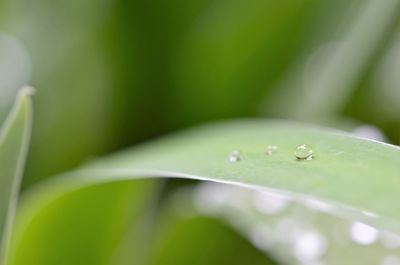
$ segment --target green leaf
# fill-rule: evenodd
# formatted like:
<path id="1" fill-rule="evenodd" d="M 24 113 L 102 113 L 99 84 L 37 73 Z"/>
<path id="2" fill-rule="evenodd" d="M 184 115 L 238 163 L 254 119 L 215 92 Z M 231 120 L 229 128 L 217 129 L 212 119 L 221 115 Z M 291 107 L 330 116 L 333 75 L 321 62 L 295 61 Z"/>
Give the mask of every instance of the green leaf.
<path id="1" fill-rule="evenodd" d="M 184 218 L 174 220 L 158 234 L 157 243 L 154 252 L 151 257 L 150 265 L 165 265 L 170 264 L 178 265 L 195 264 L 199 265 L 206 264 L 248 264 L 269 265 L 276 264 L 266 258 L 264 254 L 257 250 L 246 240 L 233 231 L 232 229 L 211 218 L 196 216 Z M 204 255 L 199 255 L 199 246 L 203 246 L 201 252 Z M 235 252 L 235 255 L 230 254 Z"/>
<path id="2" fill-rule="evenodd" d="M 41 239 L 42 234 L 47 233 L 48 225 L 55 218 L 68 224 L 68 218 L 74 218 L 66 213 L 57 211 L 59 198 L 76 190 L 98 184 L 145 177 L 172 177 L 187 178 L 227 183 L 255 189 L 265 189 L 282 192 L 295 199 L 313 198 L 328 202 L 341 215 L 349 218 L 362 220 L 365 216 L 363 212 L 368 211 L 381 216 L 381 218 L 369 218 L 367 222 L 399 232 L 400 213 L 398 209 L 398 201 L 400 197 L 400 151 L 398 147 L 351 136 L 342 132 L 308 125 L 281 121 L 243 120 L 206 126 L 175 135 L 137 147 L 91 163 L 78 170 L 53 179 L 32 190 L 24 196 L 18 216 L 18 225 L 15 235 L 14 248 L 18 253 L 17 257 L 34 255 L 46 257 L 54 242 Z M 308 161 L 295 159 L 294 152 L 296 146 L 305 143 L 313 147 L 314 159 Z M 228 162 L 228 155 L 234 150 L 240 150 L 244 159 L 235 163 Z M 267 145 L 276 145 L 279 149 L 269 157 L 265 152 Z"/>
<path id="3" fill-rule="evenodd" d="M 106 181 L 144 176 L 156 176 L 181 177 L 208 180 L 262 188 L 271 188 L 293 193 L 313 196 L 360 209 L 368 210 L 392 219 L 400 221 L 400 213 L 397 209 L 400 190 L 400 147 L 354 137 L 342 132 L 309 125 L 280 121 L 250 120 L 207 126 L 161 140 L 99 160 L 74 173 L 76 180 L 89 182 Z M 298 161 L 294 155 L 295 147 L 305 143 L 313 147 L 314 159 L 310 161 Z M 244 159 L 237 163 L 228 163 L 228 155 L 234 150 L 241 150 Z M 275 145 L 279 148 L 275 154 L 267 157 L 265 150 L 268 145 Z"/>
<path id="4" fill-rule="evenodd" d="M 4 124 L 0 136 L 0 264 L 3 264 L 6 254 L 9 238 L 9 234 L 13 221 L 16 204 L 27 151 L 31 130 L 31 118 L 32 114 L 30 97 L 34 89 L 28 87 L 20 91 L 17 101 L 15 105 Z"/>
<path id="5" fill-rule="evenodd" d="M 106 184 L 89 186 L 63 194 L 56 199 L 45 204 L 45 211 L 40 211 L 31 221 L 27 229 L 28 233 L 24 233 L 16 252 L 11 254 L 13 258 L 11 264 L 38 264 L 77 265 L 94 264 L 98 265 L 113 264 L 139 264 L 143 258 L 142 254 L 146 249 L 146 241 L 148 230 L 147 226 L 151 223 L 151 219 L 147 212 L 152 208 L 151 199 L 154 195 L 154 183 L 142 180 L 142 181 L 129 182 L 125 181 Z M 18 221 L 23 221 L 24 216 L 18 215 Z M 132 260 L 125 260 L 125 256 L 132 257 Z M 130 249 L 124 249 L 127 244 Z"/>
<path id="6" fill-rule="evenodd" d="M 192 204 L 192 199 L 193 193 L 188 190 L 188 187 L 193 187 L 193 185 L 186 185 L 163 197 L 163 203 L 158 210 L 157 220 L 153 227 L 153 235 L 148 256 L 148 264 L 155 265 L 178 264 L 228 264 L 233 265 L 252 264 L 275 265 L 276 263 L 258 249 L 254 248 L 251 243 L 246 238 L 243 233 L 238 233 L 237 229 L 233 229 L 214 217 L 210 217 L 200 216 Z"/>
<path id="7" fill-rule="evenodd" d="M 332 23 L 332 27 L 328 25 L 314 28 L 315 32 L 309 34 L 315 38 L 318 45 L 307 49 L 312 52 L 304 55 L 285 76 L 275 91 L 275 95 L 268 97 L 265 106 L 265 112 L 278 114 L 282 116 L 304 120 L 325 120 L 320 117 L 328 117 L 339 113 L 343 108 L 361 80 L 376 57 L 380 56 L 380 50 L 382 49 L 385 37 L 391 34 L 391 29 L 396 27 L 394 21 L 398 13 L 400 6 L 397 2 L 386 0 L 378 2 L 372 0 L 368 1 L 360 1 L 359 6 L 353 2 L 345 1 L 341 11 L 337 10 L 331 14 L 342 17 L 344 11 L 349 12 L 349 20 L 344 27 L 336 23 Z M 329 5 L 327 10 L 332 10 L 334 5 L 340 6 L 341 2 L 336 0 L 334 4 L 326 2 L 322 4 Z M 317 33 L 321 30 L 325 32 L 334 31 L 341 33 L 338 35 L 332 34 L 326 35 Z"/>

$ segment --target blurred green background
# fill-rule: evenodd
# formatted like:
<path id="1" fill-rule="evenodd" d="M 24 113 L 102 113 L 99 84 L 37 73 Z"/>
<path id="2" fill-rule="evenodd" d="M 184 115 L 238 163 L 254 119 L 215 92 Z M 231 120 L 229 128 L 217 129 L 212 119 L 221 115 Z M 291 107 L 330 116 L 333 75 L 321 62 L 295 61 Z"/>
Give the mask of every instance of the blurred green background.
<path id="1" fill-rule="evenodd" d="M 244 1 L 212 0 L 155 0 L 151 1 L 125 0 L 45 1 L 2 0 L 0 7 L 0 25 L 2 52 L 2 69 L 8 69 L 2 78 L 7 85 L 0 86 L 6 96 L 11 94 L 22 84 L 27 83 L 37 88 L 33 142 L 24 183 L 26 187 L 45 177 L 76 166 L 87 159 L 179 129 L 210 120 L 241 117 L 287 118 L 325 124 L 335 127 L 351 128 L 357 124 L 371 124 L 381 129 L 392 143 L 398 144 L 400 140 L 400 90 L 397 73 L 400 66 L 399 6 L 396 0 L 375 1 L 259 0 Z M 11 97 L 2 101 L 11 102 Z"/>
<path id="2" fill-rule="evenodd" d="M 37 88 L 34 105 L 35 116 L 32 143 L 23 184 L 23 190 L 45 178 L 72 168 L 93 158 L 184 128 L 212 120 L 247 117 L 284 118 L 321 124 L 355 132 L 364 136 L 385 140 L 394 144 L 400 144 L 400 2 L 395 0 L 338 0 L 334 1 L 304 0 L 105 0 L 71 0 L 65 1 L 43 0 L 0 0 L 0 115 L 3 119 L 19 87 L 28 84 Z M 193 221 L 207 224 L 208 220 L 201 219 Z"/>

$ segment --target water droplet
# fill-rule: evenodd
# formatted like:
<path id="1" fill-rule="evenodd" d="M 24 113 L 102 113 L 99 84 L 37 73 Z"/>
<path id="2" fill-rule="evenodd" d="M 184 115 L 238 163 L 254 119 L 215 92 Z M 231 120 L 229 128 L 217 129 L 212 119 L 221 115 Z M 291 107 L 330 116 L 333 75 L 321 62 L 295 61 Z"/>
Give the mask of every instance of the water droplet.
<path id="1" fill-rule="evenodd" d="M 297 146 L 295 151 L 294 154 L 298 160 L 309 160 L 313 159 L 313 151 L 311 146 L 307 144 L 302 144 L 298 146 Z"/>
<path id="2" fill-rule="evenodd" d="M 265 154 L 269 156 L 275 153 L 276 153 L 276 152 L 278 148 L 276 145 L 268 145 L 266 149 Z"/>
<path id="3" fill-rule="evenodd" d="M 366 224 L 359 222 L 354 222 L 351 227 L 351 229 L 350 234 L 353 241 L 362 245 L 368 245 L 373 243 L 377 240 L 378 236 L 378 230 L 375 228 Z"/>
<path id="4" fill-rule="evenodd" d="M 243 157 L 240 151 L 239 150 L 235 150 L 231 152 L 228 158 L 228 161 L 232 163 L 238 162 L 244 159 L 243 158 Z"/>

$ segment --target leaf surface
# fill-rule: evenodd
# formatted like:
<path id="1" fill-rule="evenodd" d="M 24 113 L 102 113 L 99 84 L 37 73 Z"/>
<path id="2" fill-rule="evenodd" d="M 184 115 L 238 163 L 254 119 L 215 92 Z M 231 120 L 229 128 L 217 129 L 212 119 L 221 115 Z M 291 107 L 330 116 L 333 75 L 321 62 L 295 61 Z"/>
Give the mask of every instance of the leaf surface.
<path id="1" fill-rule="evenodd" d="M 173 177 L 206 180 L 237 185 L 249 188 L 266 190 L 286 194 L 295 200 L 307 198 L 320 200 L 332 205 L 333 213 L 350 219 L 364 220 L 372 224 L 399 232 L 400 213 L 397 208 L 400 195 L 400 149 L 395 146 L 358 138 L 336 130 L 283 121 L 249 120 L 239 120 L 200 127 L 157 140 L 92 162 L 75 171 L 62 175 L 44 183 L 27 193 L 19 211 L 18 224 L 16 231 L 15 246 L 20 256 L 31 250 L 39 251 L 46 248 L 50 241 L 45 242 L 39 247 L 35 247 L 35 237 L 31 237 L 32 233 L 46 232 L 46 223 L 54 217 L 61 219 L 69 217 L 61 212 L 50 212 L 58 206 L 54 200 L 77 189 L 103 183 L 147 177 Z M 295 159 L 294 152 L 296 146 L 305 143 L 313 147 L 315 157 L 309 161 Z M 234 163 L 228 161 L 229 154 L 235 150 L 241 150 L 242 160 Z M 265 153 L 268 144 L 277 146 L 277 151 L 270 156 Z M 364 212 L 373 212 L 378 218 L 369 218 Z M 47 216 L 38 223 L 34 220 L 41 216 Z M 27 236 L 33 239 L 26 243 Z"/>
<path id="2" fill-rule="evenodd" d="M 20 92 L 15 105 L 2 128 L 0 135 L 0 264 L 3 264 L 9 239 L 9 234 L 13 220 L 22 175 L 28 147 L 31 130 L 31 124 L 32 114 L 30 97 L 32 93 L 32 88 L 25 88 Z"/>

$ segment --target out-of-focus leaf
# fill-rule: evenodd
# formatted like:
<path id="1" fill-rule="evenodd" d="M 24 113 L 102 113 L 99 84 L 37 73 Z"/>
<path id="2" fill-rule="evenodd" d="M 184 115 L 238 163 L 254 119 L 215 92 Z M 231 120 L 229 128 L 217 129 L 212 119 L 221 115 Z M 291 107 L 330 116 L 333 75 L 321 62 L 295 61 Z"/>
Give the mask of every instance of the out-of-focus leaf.
<path id="1" fill-rule="evenodd" d="M 20 92 L 15 105 L 4 124 L 1 130 L 0 137 L 0 264 L 3 264 L 6 254 L 9 242 L 9 238 L 12 226 L 18 195 L 21 179 L 23 172 L 31 130 L 31 106 L 30 97 L 32 93 L 32 88 L 24 88 Z"/>
<path id="2" fill-rule="evenodd" d="M 381 49 L 385 47 L 385 39 L 393 32 L 400 7 L 398 2 L 390 0 L 376 1 L 345 1 L 341 11 L 332 12 L 333 16 L 346 18 L 344 24 L 336 23 L 322 27 L 313 27 L 313 33 L 323 30 L 324 34 L 312 34 L 314 38 L 318 37 L 317 46 L 315 43 L 294 63 L 294 67 L 288 71 L 273 95 L 268 98 L 265 104 L 266 113 L 303 120 L 324 121 L 329 117 L 336 115 L 346 106 L 357 87 L 376 58 L 380 55 Z M 332 4 L 327 2 L 322 2 L 323 6 Z M 340 32 L 337 36 L 331 32 Z"/>
<path id="3" fill-rule="evenodd" d="M 119 26 L 113 30 L 109 38 L 114 61 L 112 65 L 122 65 L 116 72 L 119 87 L 124 87 L 126 91 L 121 96 L 121 105 L 126 105 L 125 115 L 129 115 L 121 130 L 124 137 L 133 140 L 141 139 L 207 120 L 247 115 L 257 115 L 264 96 L 269 88 L 276 82 L 290 62 L 302 48 L 302 41 L 307 35 L 307 26 L 313 9 L 318 1 L 312 0 L 288 1 L 273 0 L 269 1 L 257 0 L 241 1 L 199 0 L 137 1 L 118 1 L 119 11 L 114 17 Z M 148 119 L 156 122 L 149 123 Z M 147 108 L 150 103 L 153 107 Z"/>
<path id="4" fill-rule="evenodd" d="M 19 89 L 27 84 L 31 71 L 30 58 L 25 48 L 20 41 L 11 36 L 4 33 L 0 32 L 0 122 L 2 122 L 13 101 Z"/>
<path id="5" fill-rule="evenodd" d="M 272 265 L 274 263 L 270 260 L 261 252 L 256 249 L 244 238 L 239 235 L 233 230 L 214 219 L 196 216 L 197 217 L 177 218 L 173 220 L 167 220 L 170 222 L 161 230 L 157 230 L 157 242 L 154 251 L 150 253 L 151 257 L 150 265 L 179 265 L 194 264 L 198 265 L 207 264 L 211 265 L 224 264 L 235 264 L 239 265 L 244 264 Z M 198 249 L 201 245 L 201 250 Z"/>
<path id="6" fill-rule="evenodd" d="M 113 78 L 108 55 L 103 46 L 102 29 L 108 25 L 107 20 L 109 13 L 113 12 L 112 0 L 68 1 L 56 1 L 40 0 L 33 2 L 22 0 L 2 0 L 0 11 L 0 26 L 2 30 L 14 36 L 24 44 L 30 56 L 33 70 L 30 81 L 38 90 L 34 107 L 36 117 L 32 137 L 31 154 L 27 159 L 26 175 L 23 180 L 22 189 L 46 177 L 78 165 L 83 159 L 108 151 L 113 145 L 115 126 L 112 117 L 114 110 L 114 94 L 118 94 L 118 89 L 111 85 Z M 80 130 L 70 130 L 70 128 L 80 128 Z M 113 119 L 118 122 L 118 118 Z"/>
<path id="7" fill-rule="evenodd" d="M 55 218 L 67 223 L 68 214 L 56 211 L 59 199 L 75 190 L 105 182 L 110 182 L 143 177 L 180 177 L 228 183 L 256 189 L 271 189 L 283 193 L 292 198 L 309 198 L 322 200 L 334 208 L 335 212 L 347 217 L 368 222 L 372 224 L 400 232 L 398 208 L 400 160 L 400 151 L 398 147 L 353 137 L 337 131 L 295 123 L 279 121 L 250 120 L 227 123 L 200 128 L 161 140 L 96 161 L 79 170 L 54 179 L 32 190 L 24 196 L 19 213 L 14 246 L 17 261 L 27 253 L 34 252 L 36 256 L 46 259 L 46 250 L 52 247 L 54 243 L 49 240 L 40 240 L 38 233 L 49 228 L 46 224 Z M 314 158 L 309 161 L 296 159 L 293 153 L 296 146 L 304 143 L 311 145 L 314 151 Z M 242 149 L 242 160 L 235 163 L 228 162 L 228 155 L 235 149 Z M 265 155 L 265 147 L 272 144 L 278 147 L 277 152 L 270 156 Z M 366 218 L 363 211 L 370 211 L 381 218 Z M 37 248 L 37 241 L 41 242 L 41 247 Z"/>
<path id="8" fill-rule="evenodd" d="M 96 264 L 100 265 L 113 264 L 123 265 L 134 264 L 142 264 L 144 256 L 147 250 L 149 233 L 153 220 L 151 214 L 152 201 L 157 192 L 154 188 L 154 183 L 146 180 L 132 182 L 132 181 L 117 182 L 109 184 L 103 184 L 86 187 L 66 193 L 55 200 L 46 202 L 46 197 L 50 194 L 42 194 L 36 203 L 46 203 L 46 211 L 42 211 L 32 219 L 27 228 L 28 233 L 20 231 L 14 236 L 19 237 L 18 250 L 11 252 L 13 259 L 8 261 L 7 264 L 35 264 L 79 265 Z M 17 224 L 29 215 L 32 209 L 26 208 L 18 217 Z"/>
<path id="9" fill-rule="evenodd" d="M 259 249 L 272 256 L 282 264 L 342 264 L 363 265 L 384 264 L 386 259 L 392 259 L 400 254 L 400 235 L 387 230 L 369 226 L 356 218 L 348 218 L 348 216 L 335 215 L 335 209 L 329 204 L 313 199 L 306 198 L 302 199 L 296 199 L 286 196 L 261 190 L 253 190 L 232 185 L 208 182 L 203 182 L 193 188 L 187 187 L 183 190 L 178 190 L 174 196 L 178 197 L 174 200 L 178 206 L 183 201 L 194 204 L 192 211 L 196 210 L 205 215 L 219 218 L 232 226 L 237 231 L 251 242 Z M 371 218 L 380 218 L 369 212 L 364 213 Z M 187 211 L 182 213 L 191 213 Z"/>
<path id="10" fill-rule="evenodd" d="M 284 70 L 302 49 L 302 42 L 307 32 L 307 26 L 313 9 L 318 1 L 311 0 L 299 1 L 268 1 L 252 0 L 250 1 L 215 1 L 196 18 L 175 45 L 173 50 L 172 71 L 173 84 L 171 109 L 173 114 L 170 122 L 188 124 L 211 119 L 224 118 L 241 115 L 257 115 L 264 95 L 281 76 Z M 207 108 L 202 107 L 207 104 Z"/>
<path id="11" fill-rule="evenodd" d="M 191 193 L 187 193 L 185 188 L 180 188 L 168 196 L 164 197 L 162 206 L 158 210 L 157 220 L 154 224 L 153 229 L 153 235 L 146 264 L 152 265 L 177 264 L 207 264 L 211 265 L 224 264 L 260 264 L 269 265 L 276 264 L 263 253 L 253 247 L 247 239 L 219 220 L 198 215 L 191 204 L 193 201 L 190 197 Z"/>

